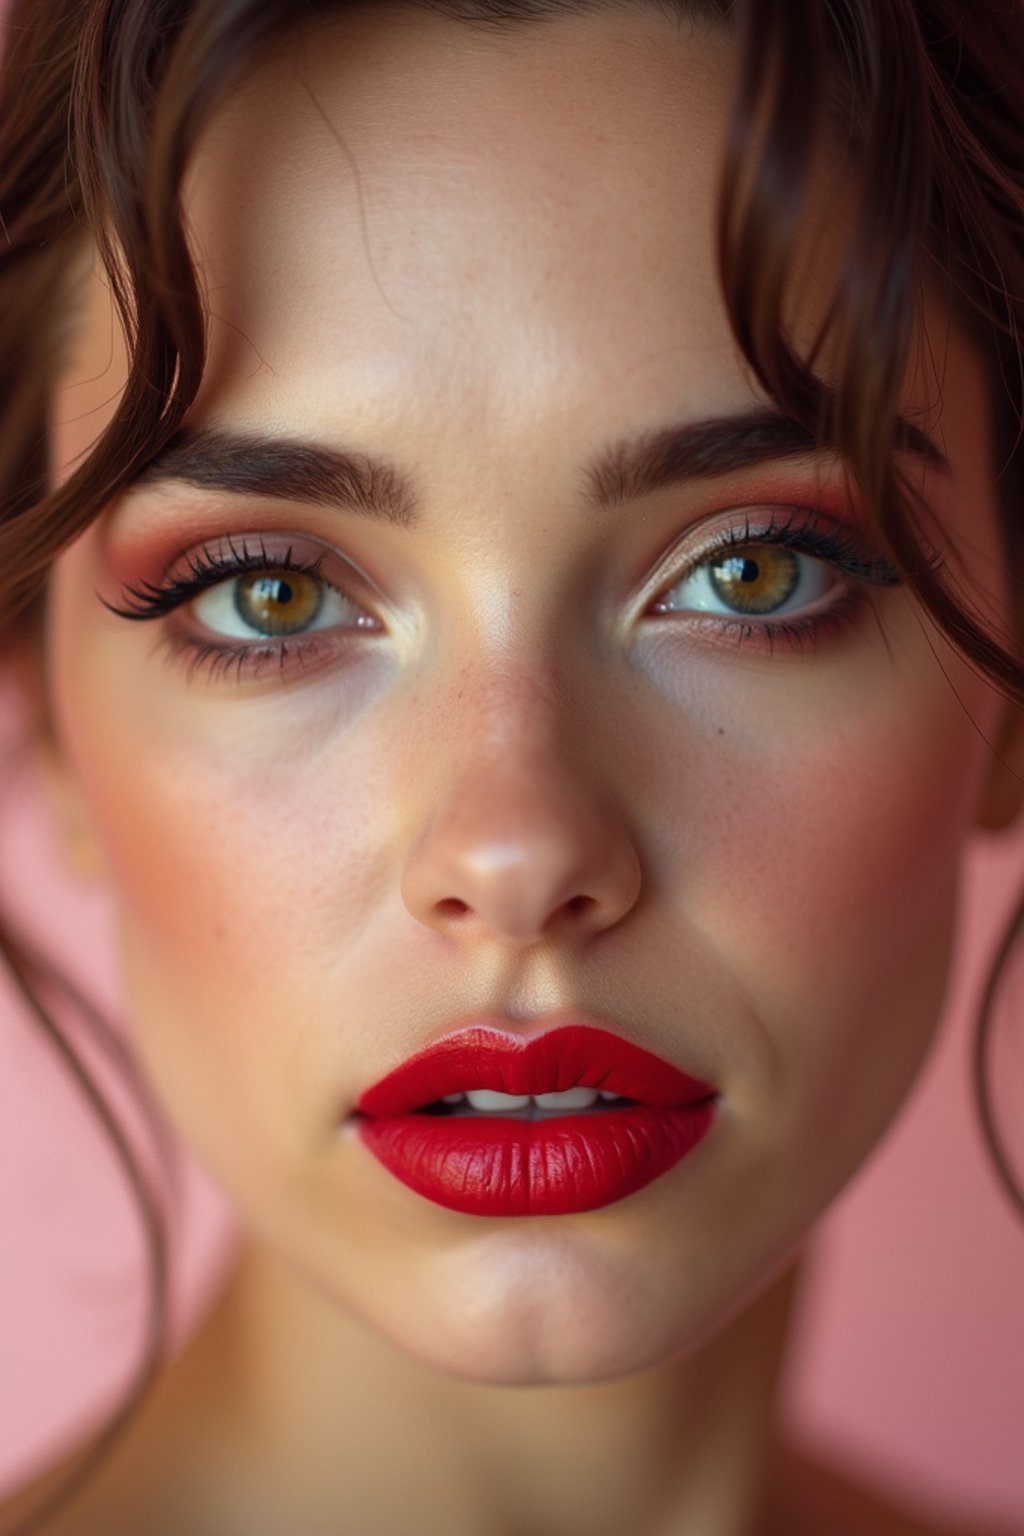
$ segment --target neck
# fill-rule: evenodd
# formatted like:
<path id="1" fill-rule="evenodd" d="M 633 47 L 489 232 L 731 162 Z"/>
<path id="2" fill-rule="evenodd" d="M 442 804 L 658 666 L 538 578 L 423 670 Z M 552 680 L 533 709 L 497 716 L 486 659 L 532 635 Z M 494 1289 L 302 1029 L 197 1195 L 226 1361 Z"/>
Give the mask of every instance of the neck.
<path id="1" fill-rule="evenodd" d="M 279 1526 L 297 1530 L 296 1489 L 303 1489 L 312 1531 L 346 1526 L 368 1532 L 435 1528 L 451 1535 L 541 1528 L 550 1536 L 587 1530 L 589 1536 L 753 1536 L 761 1527 L 774 1455 L 773 1410 L 798 1277 L 796 1264 L 696 1353 L 685 1360 L 615 1381 L 583 1386 L 497 1387 L 444 1376 L 400 1352 L 259 1247 L 247 1248 L 221 1300 L 178 1368 L 180 1399 L 193 1419 L 201 1402 L 207 1463 L 197 1471 L 208 1503 L 210 1488 L 220 1487 L 226 1529 L 266 1528 L 267 1506 L 280 1505 Z"/>

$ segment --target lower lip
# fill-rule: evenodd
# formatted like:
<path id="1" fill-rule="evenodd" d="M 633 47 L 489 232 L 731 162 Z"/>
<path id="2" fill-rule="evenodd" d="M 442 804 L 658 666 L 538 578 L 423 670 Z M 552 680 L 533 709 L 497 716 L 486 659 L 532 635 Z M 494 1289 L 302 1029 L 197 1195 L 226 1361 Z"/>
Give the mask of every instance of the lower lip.
<path id="1" fill-rule="evenodd" d="M 593 1210 L 626 1198 L 665 1174 L 698 1145 L 713 1124 L 714 1102 L 706 1100 L 686 1106 L 667 1108 L 639 1105 L 601 1112 L 585 1112 L 544 1121 L 478 1116 L 446 1118 L 413 1113 L 358 1120 L 360 1139 L 386 1169 L 410 1189 L 441 1206 L 467 1214 L 489 1217 L 571 1214 Z"/>

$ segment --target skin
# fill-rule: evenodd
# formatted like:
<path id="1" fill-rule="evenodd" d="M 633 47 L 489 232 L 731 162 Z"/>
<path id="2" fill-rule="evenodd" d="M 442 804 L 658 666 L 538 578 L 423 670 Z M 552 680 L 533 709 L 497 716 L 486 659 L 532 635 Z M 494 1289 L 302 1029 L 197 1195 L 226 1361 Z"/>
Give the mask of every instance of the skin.
<path id="1" fill-rule="evenodd" d="M 735 55 L 728 34 L 693 33 L 645 11 L 610 10 L 495 35 L 413 10 L 354 13 L 274 57 L 217 114 L 189 179 L 187 208 L 212 310 L 210 364 L 192 420 L 289 434 L 387 457 L 417 482 L 421 520 L 404 528 L 317 505 L 167 486 L 135 487 L 58 560 L 51 587 L 46 666 L 61 805 L 78 860 L 108 882 L 116 903 L 136 1051 L 173 1122 L 236 1203 L 249 1237 L 237 1277 L 197 1343 L 168 1375 L 137 1461 L 138 1489 L 218 1531 L 321 1530 L 345 1518 L 360 1532 L 636 1532 L 740 1536 L 772 1528 L 772 1405 L 802 1240 L 890 1123 L 925 1056 L 942 1003 L 964 838 L 1017 813 L 1016 783 L 998 760 L 1017 751 L 1018 718 L 932 628 L 904 588 L 871 587 L 857 619 L 800 652 L 654 607 L 711 529 L 736 526 L 767 504 L 811 508 L 846 485 L 841 465 L 816 455 L 655 492 L 600 511 L 580 501 L 580 470 L 593 453 L 637 432 L 747 409 L 761 399 L 732 339 L 717 288 L 711 230 Z M 637 1196 L 575 1217 L 487 1220 L 444 1210 L 404 1189 L 342 1124 L 366 1086 L 471 1013 L 498 1014 L 513 1028 L 580 1009 L 721 1090 L 715 1130 L 696 1152 Z M 100 606 L 206 540 L 264 532 L 317 541 L 366 576 L 353 590 L 375 631 L 327 642 L 309 666 L 216 677 L 156 643 L 196 620 L 132 625 Z M 916 337 L 903 410 L 930 430 L 953 472 L 914 470 L 971 578 L 1004 601 L 980 360 L 934 299 Z M 65 475 L 108 418 L 119 386 L 117 355 L 90 410 L 96 341 L 109 348 L 110 302 L 98 279 L 83 302 L 82 344 L 57 400 L 57 474 Z M 828 301 L 838 169 L 826 158 L 807 228 L 796 330 L 809 335 Z M 852 495 L 832 517 L 870 530 Z"/>

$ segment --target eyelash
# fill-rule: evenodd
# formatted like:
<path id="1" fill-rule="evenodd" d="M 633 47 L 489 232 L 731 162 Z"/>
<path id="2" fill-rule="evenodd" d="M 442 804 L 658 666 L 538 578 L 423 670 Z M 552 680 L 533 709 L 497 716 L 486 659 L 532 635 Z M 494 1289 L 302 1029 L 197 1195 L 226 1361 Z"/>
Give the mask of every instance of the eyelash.
<path id="1" fill-rule="evenodd" d="M 772 511 L 764 522 L 754 523 L 748 513 L 742 525 L 732 526 L 715 535 L 711 544 L 692 560 L 667 584 L 661 583 L 657 590 L 662 597 L 702 568 L 713 566 L 735 550 L 764 546 L 788 549 L 814 558 L 846 576 L 852 583 L 830 607 L 795 619 L 754 618 L 702 612 L 695 621 L 701 624 L 710 622 L 720 636 L 733 636 L 737 645 L 760 644 L 772 655 L 779 646 L 793 653 L 814 648 L 853 624 L 862 609 L 869 586 L 894 587 L 902 584 L 900 573 L 887 559 L 868 556 L 854 534 L 837 523 L 823 528 L 811 510 L 787 507 L 780 518 Z M 693 624 L 695 615 L 679 611 L 681 620 Z M 672 617 L 671 610 L 661 615 L 661 622 Z"/>
<path id="2" fill-rule="evenodd" d="M 126 619 L 145 622 L 164 618 L 223 582 L 265 572 L 293 572 L 341 591 L 323 578 L 322 569 L 329 556 L 326 550 L 314 559 L 297 556 L 291 544 L 279 555 L 268 550 L 263 539 L 239 545 L 229 536 L 223 542 L 229 552 L 225 555 L 205 544 L 186 556 L 187 574 L 171 577 L 161 583 L 144 582 L 124 587 L 122 606 L 104 603 L 113 614 Z M 169 651 L 186 662 L 188 681 L 203 670 L 212 680 L 234 672 L 236 682 L 264 676 L 269 666 L 276 666 L 283 680 L 291 667 L 313 660 L 325 631 L 315 631 L 262 644 L 258 642 L 238 644 L 209 640 L 168 629 L 163 641 Z"/>
<path id="3" fill-rule="evenodd" d="M 812 647 L 852 623 L 859 612 L 869 586 L 891 587 L 902 583 L 898 571 L 885 560 L 868 558 L 853 535 L 838 525 L 822 528 L 812 513 L 789 508 L 780 520 L 771 514 L 763 524 L 753 525 L 750 518 L 714 536 L 713 543 L 657 591 L 663 597 L 699 570 L 719 562 L 732 551 L 761 545 L 786 548 L 811 557 L 844 574 L 853 584 L 827 609 L 800 618 L 775 620 L 701 612 L 696 622 L 713 625 L 718 635 L 733 635 L 738 646 L 753 643 L 766 647 L 770 655 L 780 646 L 793 653 Z M 124 587 L 122 606 L 104 602 L 113 614 L 136 622 L 164 618 L 219 584 L 248 574 L 294 572 L 333 588 L 321 575 L 328 551 L 312 560 L 296 555 L 292 544 L 281 554 L 269 552 L 263 539 L 239 545 L 229 537 L 223 541 L 228 554 L 205 545 L 186 556 L 187 574 L 172 577 L 161 583 L 144 582 Z M 165 638 L 172 653 L 187 660 L 189 680 L 200 670 L 215 678 L 234 672 L 237 681 L 263 676 L 270 665 L 277 666 L 283 679 L 292 667 L 315 659 L 327 630 L 307 632 L 265 643 L 225 643 L 169 630 Z M 692 623 L 695 613 L 678 609 L 680 618 Z M 658 622 L 672 621 L 672 610 L 665 610 Z"/>

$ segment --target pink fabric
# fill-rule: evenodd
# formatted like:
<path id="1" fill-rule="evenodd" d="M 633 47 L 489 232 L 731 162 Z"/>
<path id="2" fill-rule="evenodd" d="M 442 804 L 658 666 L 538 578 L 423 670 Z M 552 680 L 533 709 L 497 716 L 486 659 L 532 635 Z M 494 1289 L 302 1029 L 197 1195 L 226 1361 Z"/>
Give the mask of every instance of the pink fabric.
<path id="1" fill-rule="evenodd" d="M 923 1503 L 948 1520 L 971 1512 L 1024 1529 L 1024 1308 L 1024 1231 L 986 1165 L 969 1101 L 968 1050 L 972 1007 L 1003 912 L 1024 872 L 1024 834 L 980 842 L 969 858 L 960 950 L 947 1018 L 937 1046 L 895 1130 L 827 1219 L 814 1246 L 815 1267 L 785 1393 L 786 1420 L 799 1438 Z M 15 1487 L 97 1425 L 126 1388 L 142 1346 L 145 1317 L 144 1249 L 125 1183 L 88 1109 L 44 1038 L 4 988 L 0 998 L 0 1492 Z M 12 767 L 0 776 L 0 866 L 38 932 L 116 1017 L 118 1005 L 111 916 L 100 899 L 59 874 L 47 822 L 27 774 Z M 199 1169 L 187 1163 L 174 1308 L 178 1345 L 212 1299 L 231 1256 L 235 1230 L 228 1205 Z M 1024 1018 L 1002 1021 L 1007 1060 L 1024 1063 Z M 1018 1123 L 1024 1095 L 1024 1072 L 1015 1080 Z M 123 1091 L 116 1100 L 139 1129 Z"/>

